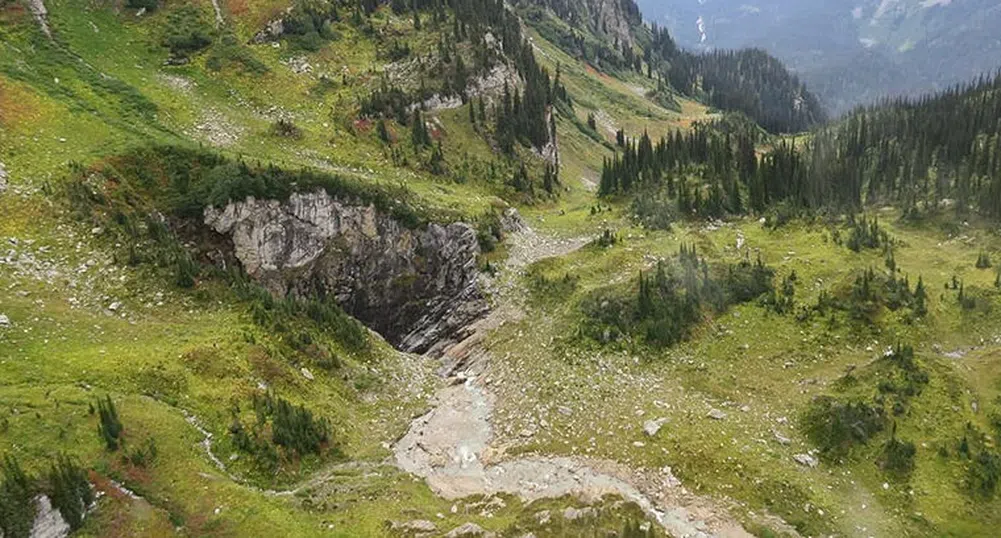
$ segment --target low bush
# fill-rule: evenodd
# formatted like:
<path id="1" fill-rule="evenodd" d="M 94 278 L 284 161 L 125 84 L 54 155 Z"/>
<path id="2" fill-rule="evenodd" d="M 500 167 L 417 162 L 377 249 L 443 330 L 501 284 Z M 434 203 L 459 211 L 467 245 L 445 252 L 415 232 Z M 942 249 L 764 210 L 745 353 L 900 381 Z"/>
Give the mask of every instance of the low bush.
<path id="1" fill-rule="evenodd" d="M 170 51 L 172 57 L 176 59 L 187 59 L 192 55 L 208 47 L 213 41 L 213 31 L 209 23 L 205 21 L 200 10 L 193 5 L 187 4 L 176 9 L 169 14 L 165 32 L 162 41 L 163 45 Z"/>
<path id="2" fill-rule="evenodd" d="M 28 538 L 31 534 L 36 511 L 34 500 L 36 489 L 33 479 L 26 474 L 20 466 L 17 460 L 10 456 L 5 456 L 2 463 L 2 474 L 0 482 L 0 535 L 9 538 Z"/>
<path id="3" fill-rule="evenodd" d="M 984 499 L 991 499 L 995 496 L 999 481 L 1001 481 L 1001 456 L 994 452 L 986 449 L 977 453 L 971 460 L 968 466 L 966 481 L 968 486 L 973 493 Z"/>
<path id="4" fill-rule="evenodd" d="M 905 476 L 910 474 L 913 470 L 915 465 L 914 460 L 916 453 L 916 448 L 913 442 L 899 440 L 892 436 L 884 445 L 880 456 L 877 463 L 886 471 L 899 476 Z"/>
<path id="5" fill-rule="evenodd" d="M 806 435 L 820 450 L 823 455 L 835 458 L 845 456 L 856 446 L 865 444 L 874 436 L 885 428 L 886 420 L 882 409 L 858 400 L 840 401 L 829 396 L 819 396 L 811 402 L 802 419 L 802 428 Z"/>
<path id="6" fill-rule="evenodd" d="M 114 451 L 118 449 L 122 442 L 122 435 L 124 428 L 118 416 L 118 412 L 114 403 L 108 395 L 104 400 L 98 399 L 97 404 L 97 409 L 99 417 L 98 433 L 109 451 Z"/>
<path id="7" fill-rule="evenodd" d="M 67 456 L 60 456 L 52 466 L 47 477 L 47 492 L 53 506 L 57 509 L 72 531 L 79 529 L 83 523 L 84 516 L 87 509 L 94 500 L 95 496 L 87 477 L 87 472 Z"/>

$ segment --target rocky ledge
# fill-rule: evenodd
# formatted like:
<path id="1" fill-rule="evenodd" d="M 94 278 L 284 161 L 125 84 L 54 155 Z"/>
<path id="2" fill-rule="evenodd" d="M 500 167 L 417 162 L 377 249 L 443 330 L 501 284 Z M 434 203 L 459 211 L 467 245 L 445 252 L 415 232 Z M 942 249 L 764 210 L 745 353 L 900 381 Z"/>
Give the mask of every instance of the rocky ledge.
<path id="1" fill-rule="evenodd" d="M 277 297 L 333 297 L 346 311 L 384 336 L 393 345 L 407 352 L 426 352 L 439 341 L 446 340 L 487 311 L 487 304 L 477 285 L 479 247 L 474 229 L 464 222 L 445 225 L 431 224 L 419 229 L 410 229 L 375 208 L 333 198 L 323 190 L 292 194 L 287 201 L 249 199 L 220 208 L 207 208 L 204 213 L 205 224 L 232 241 L 233 253 L 248 274 Z"/>

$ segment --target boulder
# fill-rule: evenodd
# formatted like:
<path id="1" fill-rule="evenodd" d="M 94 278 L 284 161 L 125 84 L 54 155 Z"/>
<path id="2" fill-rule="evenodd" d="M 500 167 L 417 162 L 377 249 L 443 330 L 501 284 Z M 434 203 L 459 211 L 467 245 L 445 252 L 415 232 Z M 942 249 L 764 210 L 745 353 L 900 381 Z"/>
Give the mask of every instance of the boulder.
<path id="1" fill-rule="evenodd" d="M 591 507 L 586 507 L 578 509 L 573 507 L 567 507 L 563 513 L 563 518 L 568 521 L 574 521 L 580 519 L 587 519 L 597 517 L 597 511 Z"/>
<path id="2" fill-rule="evenodd" d="M 647 420 L 643 425 L 643 429 L 646 434 L 651 437 L 656 436 L 659 431 L 664 424 L 668 422 L 669 419 L 665 418 L 661 418 L 654 420 Z"/>
<path id="3" fill-rule="evenodd" d="M 723 420 L 727 417 L 726 413 L 720 410 L 713 408 L 708 412 L 707 416 L 715 420 Z"/>
<path id="4" fill-rule="evenodd" d="M 816 467 L 819 463 L 816 458 L 808 454 L 797 454 L 792 457 L 800 465 L 812 468 Z"/>

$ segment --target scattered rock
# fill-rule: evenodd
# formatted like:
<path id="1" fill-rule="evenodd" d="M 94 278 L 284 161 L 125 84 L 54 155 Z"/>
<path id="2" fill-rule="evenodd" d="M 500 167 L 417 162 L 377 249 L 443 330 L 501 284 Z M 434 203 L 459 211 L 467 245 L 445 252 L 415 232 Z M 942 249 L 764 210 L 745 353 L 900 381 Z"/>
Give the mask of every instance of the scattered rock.
<path id="1" fill-rule="evenodd" d="M 476 524 L 471 522 L 468 522 L 450 531 L 446 534 L 446 538 L 456 538 L 470 536 L 475 536 L 487 538 L 491 538 L 495 536 L 495 534 L 484 530 L 483 528 Z"/>
<path id="2" fill-rule="evenodd" d="M 433 522 L 426 520 L 414 520 L 406 522 L 392 522 L 391 529 L 404 532 L 433 532 L 437 530 L 436 526 Z"/>
<path id="3" fill-rule="evenodd" d="M 586 507 L 579 509 L 569 507 L 564 510 L 563 515 L 564 519 L 568 521 L 574 521 L 580 519 L 593 518 L 597 516 L 597 511 L 592 507 Z"/>
<path id="4" fill-rule="evenodd" d="M 7 180 L 8 178 L 5 166 L 1 161 L 0 163 L 0 194 L 6 191 L 7 187 Z"/>
<path id="5" fill-rule="evenodd" d="M 708 412 L 707 416 L 715 420 L 723 420 L 727 417 L 726 413 L 720 410 L 713 408 Z"/>
<path id="6" fill-rule="evenodd" d="M 547 525 L 551 520 L 551 514 L 549 510 L 543 510 L 535 514 L 535 518 L 539 525 Z"/>
<path id="7" fill-rule="evenodd" d="M 573 412 L 569 407 L 563 406 L 559 406 L 558 408 L 558 412 L 566 416 L 570 416 L 574 413 Z"/>
<path id="8" fill-rule="evenodd" d="M 812 468 L 817 466 L 819 464 L 818 460 L 814 457 L 808 454 L 797 454 L 793 456 L 794 461 L 801 465 Z"/>
<path id="9" fill-rule="evenodd" d="M 122 305 L 121 302 L 115 301 L 116 302 L 112 302 L 108 307 L 108 310 L 112 312 L 116 312 L 121 309 Z"/>
<path id="10" fill-rule="evenodd" d="M 313 381 L 314 377 L 312 373 L 307 368 L 303 367 L 302 369 L 301 367 L 301 374 L 308 380 Z"/>
<path id="11" fill-rule="evenodd" d="M 663 425 L 670 420 L 666 418 L 660 418 L 655 420 L 648 420 L 644 423 L 643 427 L 644 431 L 648 436 L 652 437 L 656 436 L 659 431 Z"/>
<path id="12" fill-rule="evenodd" d="M 791 442 L 791 440 L 777 431 L 773 431 L 773 435 L 777 442 L 783 445 L 789 445 Z"/>
<path id="13" fill-rule="evenodd" d="M 0 314 L 0 327 L 8 327 L 12 325 L 8 316 L 3 314 Z"/>

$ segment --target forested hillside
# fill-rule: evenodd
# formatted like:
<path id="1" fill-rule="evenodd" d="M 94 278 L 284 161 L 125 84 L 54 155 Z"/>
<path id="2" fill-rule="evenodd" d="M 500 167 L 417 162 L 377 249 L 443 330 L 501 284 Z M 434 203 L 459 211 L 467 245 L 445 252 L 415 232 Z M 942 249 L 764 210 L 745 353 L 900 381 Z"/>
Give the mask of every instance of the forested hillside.
<path id="1" fill-rule="evenodd" d="M 675 91 L 723 110 L 742 112 L 771 132 L 801 132 L 824 121 L 826 115 L 818 100 L 797 77 L 791 74 L 782 63 L 761 49 L 701 52 L 686 50 L 678 46 L 666 28 L 642 25 L 638 9 L 632 0 L 602 3 L 604 18 L 587 19 L 568 11 L 571 6 L 588 3 L 542 3 L 550 10 L 548 14 L 535 2 L 521 2 L 526 20 L 548 39 L 560 45 L 571 54 L 609 72 L 632 70 L 662 82 L 657 92 L 668 94 Z M 628 21 L 628 32 L 621 31 L 623 21 Z M 554 16 L 566 21 L 553 20 Z"/>
<path id="2" fill-rule="evenodd" d="M 768 50 L 804 80 L 832 114 L 841 115 L 860 105 L 874 104 L 887 96 L 916 96 L 945 89 L 1001 67 L 998 59 L 1001 45 L 997 32 L 1001 11 L 993 0 L 935 1 L 909 0 L 862 0 L 852 3 L 823 0 L 714 0 L 706 2 L 667 2 L 659 0 L 639 0 L 645 18 L 667 28 L 684 47 L 699 51 L 708 51 L 753 47 Z"/>

